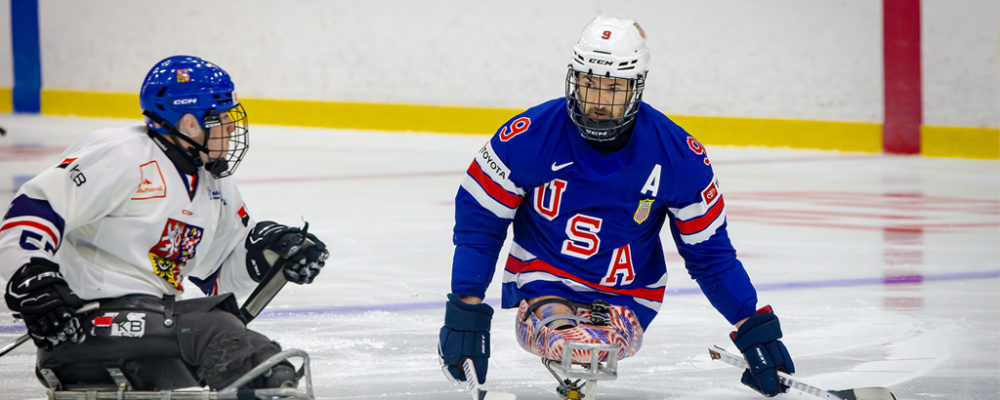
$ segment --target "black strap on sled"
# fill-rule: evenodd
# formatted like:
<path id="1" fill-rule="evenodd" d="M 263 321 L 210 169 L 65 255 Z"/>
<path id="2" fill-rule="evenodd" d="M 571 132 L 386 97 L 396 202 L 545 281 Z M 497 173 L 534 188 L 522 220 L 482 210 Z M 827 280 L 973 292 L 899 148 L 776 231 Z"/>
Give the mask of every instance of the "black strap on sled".
<path id="1" fill-rule="evenodd" d="M 581 308 L 591 310 L 590 323 L 594 325 L 606 325 L 610 323 L 610 304 L 601 300 L 596 300 L 590 304 L 582 303 L 560 298 L 546 298 L 529 305 L 525 313 L 522 317 L 522 321 L 526 321 L 533 312 L 544 305 L 556 303 L 564 305 L 574 310 Z M 576 318 L 567 318 L 571 320 Z"/>
<path id="2" fill-rule="evenodd" d="M 556 303 L 564 305 L 573 309 L 577 308 L 573 303 L 568 300 L 560 298 L 547 298 L 538 301 L 528 306 L 526 312 L 522 317 L 522 321 L 526 321 L 531 313 L 535 311 L 545 305 L 550 304 Z"/>
<path id="3" fill-rule="evenodd" d="M 168 328 L 174 325 L 174 308 L 175 296 L 173 295 L 167 294 L 163 296 L 164 316 L 164 320 L 163 325 Z"/>

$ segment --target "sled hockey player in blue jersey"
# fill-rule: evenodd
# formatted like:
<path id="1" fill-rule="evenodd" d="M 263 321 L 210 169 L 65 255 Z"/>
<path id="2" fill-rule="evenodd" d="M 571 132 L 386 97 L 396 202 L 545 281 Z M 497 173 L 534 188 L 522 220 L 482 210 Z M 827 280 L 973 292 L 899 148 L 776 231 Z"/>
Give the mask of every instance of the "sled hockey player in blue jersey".
<path id="1" fill-rule="evenodd" d="M 471 359 L 480 384 L 486 381 L 492 308 L 483 301 L 509 226 L 513 223 L 513 238 L 503 274 L 502 308 L 518 308 L 516 327 L 519 345 L 539 357 L 559 381 L 562 398 L 580 398 L 580 385 L 562 377 L 613 378 L 616 361 L 632 356 L 641 348 L 643 334 L 661 306 L 668 277 L 659 233 L 666 223 L 687 268 L 711 303 L 737 330 L 730 336 L 750 364 L 741 381 L 768 397 L 788 390 L 779 382 L 777 371 L 794 373 L 794 365 L 783 343 L 778 319 L 768 305 L 758 309 L 756 292 L 728 237 L 724 197 L 704 146 L 670 119 L 641 100 L 650 57 L 643 30 L 635 20 L 599 16 L 583 29 L 566 75 L 565 97 L 546 102 L 519 114 L 500 127 L 471 164 L 456 197 L 452 281 L 438 350 L 448 378 L 464 381 L 463 361 Z M 584 374 L 564 367 L 564 349 L 577 365 L 603 367 Z"/>

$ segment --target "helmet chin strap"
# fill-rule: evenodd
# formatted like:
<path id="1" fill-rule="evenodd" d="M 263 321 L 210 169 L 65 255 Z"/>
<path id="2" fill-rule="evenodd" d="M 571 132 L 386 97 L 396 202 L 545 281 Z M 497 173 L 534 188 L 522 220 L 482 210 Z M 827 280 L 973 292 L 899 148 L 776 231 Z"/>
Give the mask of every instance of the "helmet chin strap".
<path id="1" fill-rule="evenodd" d="M 196 167 L 204 166 L 213 176 L 217 177 L 228 169 L 228 162 L 222 159 L 206 163 L 201 159 L 200 152 L 209 155 L 210 151 L 204 143 L 198 143 L 186 135 L 180 132 L 171 124 L 154 113 L 147 111 L 143 111 L 143 115 L 167 130 L 172 140 L 177 147 L 184 148 L 178 141 L 183 141 L 192 146 L 187 148 L 183 152 L 188 161 Z M 208 134 L 206 132 L 204 141 L 207 142 L 208 138 Z"/>

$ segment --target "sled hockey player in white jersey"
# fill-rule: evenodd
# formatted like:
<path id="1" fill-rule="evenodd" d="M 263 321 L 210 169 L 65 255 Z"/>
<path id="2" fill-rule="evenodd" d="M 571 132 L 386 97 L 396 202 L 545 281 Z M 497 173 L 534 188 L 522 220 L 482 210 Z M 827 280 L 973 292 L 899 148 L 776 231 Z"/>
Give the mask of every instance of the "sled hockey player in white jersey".
<path id="1" fill-rule="evenodd" d="M 521 347 L 538 356 L 561 384 L 558 390 L 563 399 L 593 398 L 597 379 L 615 379 L 617 361 L 634 355 L 641 347 L 643 334 L 660 308 L 668 278 L 659 233 L 666 222 L 686 267 L 715 308 L 738 329 L 730 336 L 750 364 L 741 381 L 766 396 L 775 396 L 789 388 L 779 382 L 777 371 L 794 372 L 793 362 L 781 341 L 779 321 L 768 305 L 758 309 L 756 293 L 728 238 L 724 199 L 703 145 L 668 118 L 641 100 L 650 57 L 643 30 L 635 20 L 599 16 L 583 29 L 567 71 L 565 97 L 546 102 L 519 114 L 500 127 L 471 164 L 456 197 L 452 283 L 438 349 L 447 377 L 465 381 L 462 363 L 470 359 L 481 384 L 486 381 L 492 308 L 482 303 L 509 226 L 513 224 L 513 242 L 505 264 L 501 307 L 518 309 L 515 334 Z"/>
<path id="2" fill-rule="evenodd" d="M 146 126 L 98 130 L 79 139 L 60 156 L 59 161 L 19 188 L 0 225 L 0 273 L 7 281 L 5 298 L 8 308 L 21 315 L 38 350 L 36 372 L 42 383 L 51 389 L 119 382 L 107 368 L 120 370 L 131 389 L 154 391 L 206 385 L 215 390 L 226 386 L 281 351 L 280 345 L 247 328 L 234 297 L 246 297 L 274 274 L 299 284 L 312 283 L 329 254 L 323 242 L 301 229 L 268 221 L 254 222 L 231 176 L 248 150 L 247 114 L 236 96 L 234 83 L 222 68 L 194 56 L 173 56 L 158 62 L 147 75 L 140 91 L 140 103 Z M 270 368 L 268 373 L 246 384 L 242 389 L 295 387 L 300 377 L 286 360 Z M 208 297 L 175 301 L 175 296 L 200 290 Z M 83 305 L 98 302 L 97 310 L 76 313 Z"/>

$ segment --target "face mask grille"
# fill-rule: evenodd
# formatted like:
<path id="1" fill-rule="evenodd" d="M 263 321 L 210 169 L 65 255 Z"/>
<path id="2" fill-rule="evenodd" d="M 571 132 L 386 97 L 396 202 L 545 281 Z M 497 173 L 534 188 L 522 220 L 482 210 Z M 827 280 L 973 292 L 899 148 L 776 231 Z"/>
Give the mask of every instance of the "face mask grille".
<path id="1" fill-rule="evenodd" d="M 204 130 L 207 134 L 204 145 L 208 150 L 209 163 L 205 167 L 217 178 L 223 178 L 232 175 L 245 155 L 249 146 L 248 125 L 247 115 L 241 103 L 226 111 L 219 113 L 214 110 L 209 110 L 204 117 Z"/>
<path id="2" fill-rule="evenodd" d="M 587 140 L 600 141 L 612 140 L 625 131 L 634 120 L 639 108 L 644 82 L 642 77 L 635 79 L 606 77 L 573 70 L 571 65 L 567 73 L 565 90 L 568 114 Z"/>

